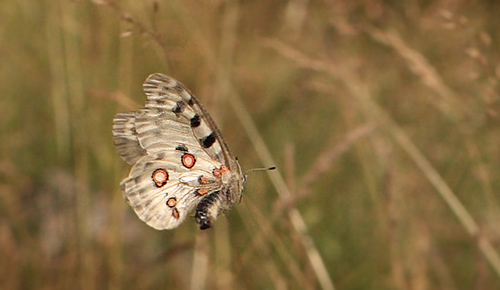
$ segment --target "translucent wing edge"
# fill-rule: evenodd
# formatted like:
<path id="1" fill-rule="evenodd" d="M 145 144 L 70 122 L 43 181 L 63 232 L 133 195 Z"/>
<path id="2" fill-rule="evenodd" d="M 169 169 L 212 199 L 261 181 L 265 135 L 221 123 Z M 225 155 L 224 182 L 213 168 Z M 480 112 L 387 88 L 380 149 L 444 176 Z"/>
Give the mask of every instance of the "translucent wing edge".
<path id="1" fill-rule="evenodd" d="M 138 160 L 147 154 L 146 150 L 141 146 L 138 139 L 135 125 L 135 121 L 138 113 L 136 112 L 130 112 L 126 113 L 120 113 L 116 115 L 113 120 L 113 130 L 114 144 L 117 148 L 119 154 L 127 163 L 131 165 L 135 164 Z"/>

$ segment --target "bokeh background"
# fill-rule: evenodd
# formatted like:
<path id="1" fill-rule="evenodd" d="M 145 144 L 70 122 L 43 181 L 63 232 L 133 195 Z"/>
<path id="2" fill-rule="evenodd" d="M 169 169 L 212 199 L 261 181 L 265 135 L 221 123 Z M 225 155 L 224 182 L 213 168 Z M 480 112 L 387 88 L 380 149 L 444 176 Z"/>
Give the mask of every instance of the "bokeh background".
<path id="1" fill-rule="evenodd" d="M 0 2 L 0 289 L 495 289 L 500 289 L 500 143 L 499 110 L 500 4 L 496 1 L 400 1 L 378 0 L 344 1 L 319 0 L 259 1 L 181 0 L 161 1 L 67 0 L 5 0 Z M 118 185 L 131 168 L 117 155 L 111 135 L 112 119 L 115 113 L 140 109 L 145 100 L 141 82 L 153 72 L 163 72 L 178 79 L 194 92 L 213 116 L 244 169 L 276 165 L 277 171 L 250 173 L 241 204 L 209 230 L 201 232 L 192 218 L 173 231 L 156 231 L 140 221 L 124 201 Z"/>

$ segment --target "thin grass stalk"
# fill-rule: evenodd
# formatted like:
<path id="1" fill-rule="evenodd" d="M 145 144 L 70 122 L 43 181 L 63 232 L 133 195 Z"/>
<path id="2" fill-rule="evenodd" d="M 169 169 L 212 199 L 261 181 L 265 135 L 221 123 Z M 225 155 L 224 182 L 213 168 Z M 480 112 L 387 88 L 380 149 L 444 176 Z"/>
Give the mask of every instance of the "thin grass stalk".
<path id="1" fill-rule="evenodd" d="M 304 174 L 301 181 L 301 187 L 297 191 L 297 197 L 303 197 L 308 190 L 308 188 L 322 176 L 326 173 L 330 171 L 337 158 L 347 151 L 357 141 L 361 138 L 365 137 L 370 134 L 376 129 L 376 125 L 369 123 L 359 126 L 347 134 L 344 140 L 340 143 L 329 147 L 329 149 L 319 155 L 319 156 L 311 167 L 311 170 Z"/>
<path id="2" fill-rule="evenodd" d="M 374 132 L 377 127 L 373 124 L 364 124 L 359 126 L 347 134 L 345 138 L 340 143 L 334 142 L 323 152 L 319 154 L 315 161 L 308 171 L 303 176 L 301 179 L 301 185 L 292 196 L 286 199 L 280 199 L 275 203 L 272 217 L 270 220 L 273 225 L 280 218 L 284 211 L 287 211 L 290 207 L 295 206 L 298 202 L 306 197 L 310 194 L 310 189 L 311 185 L 332 169 L 337 159 L 351 148 L 353 144 L 360 139 Z"/>
<path id="3" fill-rule="evenodd" d="M 463 106 L 457 102 L 457 94 L 449 87 L 445 83 L 437 71 L 427 60 L 421 53 L 416 50 L 411 48 L 399 35 L 396 31 L 384 31 L 373 28 L 368 28 L 367 30 L 368 34 L 375 40 L 380 42 L 392 48 L 407 62 L 409 67 L 413 73 L 420 77 L 422 83 L 437 93 L 439 97 L 435 104 L 438 109 L 446 116 L 451 116 L 454 120 L 458 120 L 464 118 L 464 110 Z"/>
<path id="4" fill-rule="evenodd" d="M 66 97 L 68 94 L 65 84 L 65 80 L 64 49 L 61 44 L 62 42 L 59 23 L 59 12 L 53 9 L 58 9 L 58 5 L 54 7 L 45 7 L 50 14 L 47 20 L 45 29 L 47 38 L 47 48 L 50 71 L 51 86 L 50 84 L 54 119 L 55 132 L 56 136 L 57 156 L 61 160 L 68 157 L 70 151 L 69 144 L 71 144 L 70 139 L 70 126 L 69 116 L 71 115 L 69 111 L 69 102 Z"/>
<path id="5" fill-rule="evenodd" d="M 265 238 L 262 234 L 261 227 L 268 226 L 260 210 L 250 203 L 242 203 L 239 210 L 249 212 L 247 215 L 252 216 L 252 219 L 243 219 L 243 222 L 248 232 L 255 233 L 260 236 L 248 247 L 254 247 L 258 249 L 257 253 L 253 256 L 247 255 L 248 250 L 242 253 L 238 258 L 237 268 L 234 270 L 236 274 L 243 272 L 254 271 L 254 269 L 247 269 L 247 265 L 253 265 L 248 263 L 251 257 L 265 258 L 271 256 L 271 250 L 268 242 L 266 244 Z M 280 272 L 277 264 L 276 259 L 266 259 L 266 270 L 266 274 L 275 284 L 280 285 L 284 284 L 286 286 L 286 281 L 289 281 Z M 278 239 L 271 236 L 270 240 L 274 242 Z M 245 278 L 245 274 L 239 274 L 241 278 Z M 257 271 L 261 270 L 259 266 Z"/>
<path id="6" fill-rule="evenodd" d="M 47 45 L 48 59 L 50 71 L 52 104 L 54 112 L 54 120 L 56 139 L 57 158 L 62 162 L 67 162 L 71 154 L 71 109 L 68 87 L 66 85 L 66 77 L 67 75 L 65 63 L 66 59 L 65 57 L 66 53 L 63 45 L 65 41 L 64 36 L 64 32 L 61 26 L 62 21 L 60 5 L 46 5 L 45 8 L 48 15 L 46 23 Z M 67 264 L 67 273 L 73 274 L 60 277 L 58 285 L 65 287 L 74 284 L 72 275 L 74 275 L 81 289 L 84 287 L 84 279 L 82 279 L 82 272 L 79 272 L 75 259 L 68 259 Z M 83 260 L 83 251 L 78 238 L 70 239 L 66 249 L 70 252 L 78 253 Z M 77 201 L 72 205 L 77 213 L 79 208 Z M 79 227 L 78 220 L 73 226 Z M 74 235 L 78 237 L 79 233 L 78 230 Z M 42 279 L 41 283 L 48 283 Z M 74 216 L 78 218 L 78 213 Z M 71 226 L 71 230 L 76 229 Z"/>
<path id="7" fill-rule="evenodd" d="M 262 213 L 260 209 L 252 203 L 246 203 L 250 214 L 257 223 L 257 227 L 251 230 L 251 232 L 255 232 L 259 235 L 254 239 L 253 239 L 246 251 L 242 255 L 241 261 L 243 265 L 257 252 L 261 253 L 264 247 L 266 253 L 271 252 L 266 243 L 266 239 L 270 241 L 286 268 L 297 285 L 304 285 L 306 280 L 299 264 L 302 261 L 297 261 L 289 252 L 286 245 L 284 243 L 276 233 L 273 228 L 273 223 L 270 223 L 266 217 Z M 273 258 L 273 263 L 276 268 L 279 268 L 276 264 Z"/>
<path id="8" fill-rule="evenodd" d="M 291 192 L 296 192 L 296 178 L 297 180 L 296 171 L 295 152 L 295 148 L 294 144 L 289 142 L 285 144 L 284 155 L 284 170 L 286 178 L 285 181 L 287 185 Z"/>
<path id="9" fill-rule="evenodd" d="M 209 236 L 210 232 L 204 231 L 199 233 L 196 237 L 195 245 L 193 255 L 193 263 L 190 281 L 190 289 L 195 290 L 202 290 L 206 288 L 207 280 L 209 250 L 208 244 Z"/>
<path id="10" fill-rule="evenodd" d="M 304 25 L 307 18 L 307 14 L 309 6 L 309 0 L 289 0 L 286 7 L 284 11 L 283 19 L 283 35 L 293 42 L 299 41 L 301 36 L 301 31 Z"/>
<path id="11" fill-rule="evenodd" d="M 81 27 L 71 21 L 77 16 L 78 7 L 64 1 L 60 1 L 61 12 L 60 10 L 58 17 L 65 29 L 61 31 L 64 48 L 63 61 L 65 65 L 64 74 L 67 85 L 68 97 L 72 118 L 70 121 L 72 133 L 72 140 L 74 156 L 74 170 L 77 183 L 75 195 L 76 195 L 77 223 L 79 247 L 79 256 L 82 263 L 78 273 L 82 287 L 88 289 L 95 289 L 97 286 L 96 258 L 92 249 L 92 238 L 89 226 L 90 191 L 88 187 L 89 181 L 90 166 L 89 161 L 89 153 L 86 134 L 87 130 L 87 121 L 84 115 L 85 110 L 84 97 L 84 87 L 82 81 L 83 77 L 80 59 L 81 53 L 79 47 L 75 44 L 77 35 L 82 34 Z"/>
<path id="12" fill-rule="evenodd" d="M 128 270 L 124 263 L 123 256 L 124 247 L 123 242 L 124 223 L 123 214 L 124 205 L 122 192 L 113 192 L 110 200 L 109 209 L 109 226 L 111 229 L 108 235 L 109 241 L 106 245 L 108 254 L 107 261 L 110 269 L 109 280 L 106 286 L 110 289 L 122 289 L 126 282 L 127 277 L 123 274 Z M 130 98 L 128 98 L 132 89 L 133 61 L 134 42 L 132 37 L 120 37 L 118 44 L 119 54 L 118 69 L 118 91 L 105 97 L 114 99 L 118 103 L 131 110 L 140 106 Z M 117 162 L 112 162 L 113 168 L 113 176 L 114 184 L 119 184 L 123 176 L 120 169 L 123 161 L 115 154 L 112 160 Z M 128 23 L 120 22 L 121 27 Z"/>

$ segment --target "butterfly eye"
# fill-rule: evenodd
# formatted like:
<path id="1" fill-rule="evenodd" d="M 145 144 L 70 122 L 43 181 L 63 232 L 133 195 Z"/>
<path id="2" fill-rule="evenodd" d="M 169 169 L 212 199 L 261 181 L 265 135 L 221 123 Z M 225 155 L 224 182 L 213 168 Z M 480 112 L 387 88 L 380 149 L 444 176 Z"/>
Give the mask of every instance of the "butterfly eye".
<path id="1" fill-rule="evenodd" d="M 153 181 L 154 181 L 156 186 L 158 187 L 162 187 L 163 186 L 167 183 L 169 176 L 166 170 L 164 169 L 158 169 L 153 172 L 152 177 Z"/>
<path id="2" fill-rule="evenodd" d="M 183 154 L 181 161 L 183 165 L 184 166 L 189 169 L 193 167 L 195 165 L 196 161 L 195 157 L 191 154 L 187 153 Z"/>

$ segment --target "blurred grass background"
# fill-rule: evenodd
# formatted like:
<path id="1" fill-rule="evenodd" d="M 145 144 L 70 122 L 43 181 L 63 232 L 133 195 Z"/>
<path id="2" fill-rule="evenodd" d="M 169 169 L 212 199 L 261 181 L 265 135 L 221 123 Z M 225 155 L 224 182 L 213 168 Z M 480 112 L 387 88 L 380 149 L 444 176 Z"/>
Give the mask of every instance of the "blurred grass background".
<path id="1" fill-rule="evenodd" d="M 500 4 L 495 1 L 328 1 L 218 1 L 178 0 L 166 1 L 58 0 L 48 1 L 8 0 L 0 2 L 0 131 L 0 289 L 396 289 L 500 289 L 500 211 L 499 48 Z M 195 93 L 216 120 L 244 169 L 276 164 L 277 172 L 250 174 L 241 204 L 207 231 L 200 232 L 192 219 L 173 231 L 156 231 L 142 223 L 124 202 L 118 185 L 131 168 L 120 159 L 113 145 L 111 130 L 113 114 L 142 107 L 145 100 L 141 83 L 152 72 L 162 72 L 177 78 Z"/>

